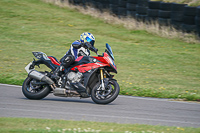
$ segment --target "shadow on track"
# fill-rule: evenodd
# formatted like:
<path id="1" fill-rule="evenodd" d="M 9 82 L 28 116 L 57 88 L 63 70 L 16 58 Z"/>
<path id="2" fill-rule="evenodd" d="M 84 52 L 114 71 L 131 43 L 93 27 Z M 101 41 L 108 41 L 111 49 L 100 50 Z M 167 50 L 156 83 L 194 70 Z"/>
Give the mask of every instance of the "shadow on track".
<path id="1" fill-rule="evenodd" d="M 85 99 L 75 98 L 68 97 L 66 98 L 58 97 L 52 98 L 54 97 L 50 97 L 48 98 L 47 96 L 46 98 L 39 100 L 33 100 L 25 98 L 19 98 L 23 100 L 38 101 L 38 102 L 41 101 L 53 101 L 63 103 L 63 102 L 68 103 L 86 103 L 96 105 L 103 105 L 103 106 L 110 105 L 118 105 L 114 103 L 107 104 L 105 105 L 101 104 L 97 104 L 93 102 L 90 98 L 83 98 Z"/>

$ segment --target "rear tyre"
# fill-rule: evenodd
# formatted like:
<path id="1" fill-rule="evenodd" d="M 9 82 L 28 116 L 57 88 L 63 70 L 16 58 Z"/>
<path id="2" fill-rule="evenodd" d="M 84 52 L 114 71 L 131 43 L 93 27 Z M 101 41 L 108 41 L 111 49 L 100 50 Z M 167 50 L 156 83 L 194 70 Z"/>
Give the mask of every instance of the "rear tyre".
<path id="1" fill-rule="evenodd" d="M 101 85 L 100 83 L 97 83 L 92 90 L 91 95 L 92 100 L 96 103 L 99 104 L 106 104 L 110 103 L 116 99 L 119 93 L 120 89 L 119 84 L 118 85 L 117 81 L 113 80 L 109 80 L 109 82 L 106 88 L 104 89 L 106 90 L 102 90 Z"/>
<path id="2" fill-rule="evenodd" d="M 37 85 L 37 86 L 32 84 L 31 81 L 34 81 L 35 79 L 28 77 L 27 77 L 24 82 L 22 87 L 22 91 L 25 97 L 29 99 L 36 100 L 42 99 L 47 96 L 50 92 L 51 90 L 49 86 L 47 85 Z"/>

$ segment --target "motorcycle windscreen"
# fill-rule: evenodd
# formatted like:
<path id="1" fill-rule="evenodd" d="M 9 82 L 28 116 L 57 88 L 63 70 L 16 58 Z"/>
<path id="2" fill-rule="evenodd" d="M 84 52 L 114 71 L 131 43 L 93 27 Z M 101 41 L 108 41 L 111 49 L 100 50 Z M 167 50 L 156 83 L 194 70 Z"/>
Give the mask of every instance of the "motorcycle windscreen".
<path id="1" fill-rule="evenodd" d="M 106 47 L 109 55 L 114 61 L 114 57 L 111 47 L 107 42 L 106 45 Z"/>

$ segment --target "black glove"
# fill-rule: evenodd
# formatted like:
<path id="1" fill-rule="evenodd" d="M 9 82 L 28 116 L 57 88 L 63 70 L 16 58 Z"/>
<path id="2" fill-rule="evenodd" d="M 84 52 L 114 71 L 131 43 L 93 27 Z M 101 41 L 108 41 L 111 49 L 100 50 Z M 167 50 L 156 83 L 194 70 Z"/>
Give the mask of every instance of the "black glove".
<path id="1" fill-rule="evenodd" d="M 96 53 L 98 52 L 98 49 L 94 48 L 96 47 L 91 47 L 90 50 Z"/>
<path id="2" fill-rule="evenodd" d="M 82 47 L 83 47 L 92 51 L 96 53 L 97 53 L 98 49 L 97 49 L 90 44 L 90 42 L 84 42 L 86 43 L 81 43 Z"/>

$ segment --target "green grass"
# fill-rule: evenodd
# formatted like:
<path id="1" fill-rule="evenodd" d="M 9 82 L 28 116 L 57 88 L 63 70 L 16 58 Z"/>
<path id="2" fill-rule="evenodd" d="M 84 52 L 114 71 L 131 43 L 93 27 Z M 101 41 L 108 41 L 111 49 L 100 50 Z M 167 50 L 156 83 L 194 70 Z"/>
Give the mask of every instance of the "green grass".
<path id="1" fill-rule="evenodd" d="M 72 42 L 79 38 L 80 34 L 84 32 L 90 32 L 95 36 L 96 40 L 95 46 L 99 49 L 99 53 L 103 52 L 105 48 L 105 43 L 109 43 L 112 47 L 115 57 L 118 73 L 115 77 L 118 81 L 121 88 L 120 94 L 139 96 L 170 98 L 179 98 L 189 100 L 200 100 L 200 43 L 194 44 L 187 43 L 177 39 L 167 39 L 153 35 L 143 30 L 127 30 L 121 25 L 116 25 L 104 23 L 101 19 L 94 18 L 88 15 L 84 15 L 76 10 L 67 8 L 61 8 L 54 5 L 45 3 L 39 0 L 1 0 L 0 3 L 0 55 L 1 59 L 0 68 L 0 83 L 5 83 L 21 85 L 27 74 L 23 68 L 33 59 L 32 51 L 43 51 L 48 55 L 52 55 L 60 59 L 68 50 Z"/>
<path id="2" fill-rule="evenodd" d="M 168 2 L 175 2 L 183 4 L 188 4 L 190 6 L 200 6 L 200 1 L 198 0 L 165 0 Z"/>
<path id="3" fill-rule="evenodd" d="M 41 119 L 20 118 L 0 118 L 0 132 L 3 133 L 46 133 L 44 132 L 56 133 L 61 132 L 59 133 L 64 133 L 91 132 L 95 133 L 102 132 L 100 133 L 111 132 L 115 132 L 134 133 L 199 133 L 200 129 L 200 128 L 182 127 L 177 127 L 157 126 L 148 125 L 130 124 L 122 124 L 110 123 L 96 122 L 76 121 L 55 120 Z"/>
<path id="4" fill-rule="evenodd" d="M 200 1 L 198 0 L 150 0 L 153 1 L 158 1 L 169 2 L 173 2 L 183 4 L 188 4 L 190 6 L 200 6 Z"/>

